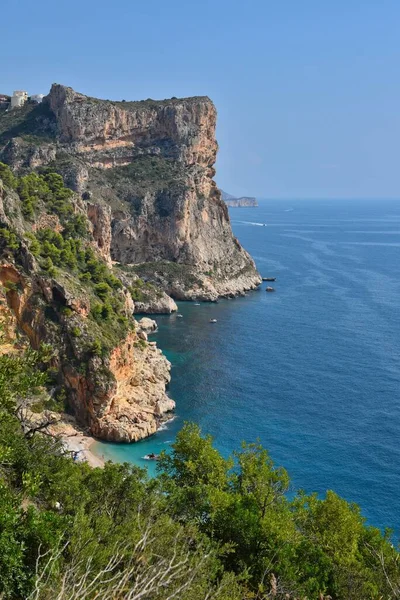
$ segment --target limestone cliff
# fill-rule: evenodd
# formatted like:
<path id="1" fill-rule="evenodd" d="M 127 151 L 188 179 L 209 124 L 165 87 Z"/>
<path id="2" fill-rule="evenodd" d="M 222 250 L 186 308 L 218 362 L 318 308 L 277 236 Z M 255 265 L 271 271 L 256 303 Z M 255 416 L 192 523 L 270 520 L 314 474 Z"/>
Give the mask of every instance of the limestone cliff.
<path id="1" fill-rule="evenodd" d="M 148 342 L 146 325 L 135 322 L 132 316 L 135 307 L 130 293 L 136 290 L 126 284 L 102 260 L 108 241 L 99 235 L 97 224 L 109 220 L 109 211 L 103 207 L 94 209 L 89 206 L 92 224 L 87 219 L 81 199 L 62 186 L 62 179 L 52 174 L 38 177 L 34 174 L 14 180 L 12 175 L 0 162 L 0 287 L 12 317 L 35 350 L 45 343 L 52 351 L 52 391 L 66 390 L 67 408 L 96 437 L 116 441 L 136 441 L 155 432 L 163 420 L 163 416 L 176 405 L 165 393 L 170 379 L 170 364 L 153 342 Z M 0 297 L 0 322 L 6 308 Z"/>
<path id="2" fill-rule="evenodd" d="M 95 227 L 95 235 L 101 242 L 104 256 L 109 252 L 108 260 L 131 265 L 158 264 L 160 269 L 145 269 L 147 281 L 152 281 L 177 298 L 215 299 L 222 295 L 234 295 L 257 286 L 261 282 L 252 259 L 232 234 L 228 212 L 214 181 L 217 144 L 215 137 L 216 109 L 208 97 L 200 97 L 159 101 L 121 102 L 99 100 L 82 95 L 65 86 L 54 84 L 43 105 L 21 114 L 18 122 L 11 127 L 4 117 L 0 117 L 0 158 L 18 170 L 49 165 L 63 175 L 65 183 L 93 204 L 109 205 L 112 213 L 110 220 L 90 206 L 89 215 Z"/>

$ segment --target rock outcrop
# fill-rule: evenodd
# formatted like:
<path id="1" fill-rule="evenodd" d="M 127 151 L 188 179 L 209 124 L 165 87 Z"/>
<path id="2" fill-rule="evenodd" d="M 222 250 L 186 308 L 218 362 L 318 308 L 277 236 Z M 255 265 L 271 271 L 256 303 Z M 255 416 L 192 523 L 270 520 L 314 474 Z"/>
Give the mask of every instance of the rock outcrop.
<path id="1" fill-rule="evenodd" d="M 0 158 L 18 170 L 49 165 L 62 174 L 67 185 L 90 199 L 89 214 L 94 227 L 94 235 L 105 257 L 109 252 L 108 259 L 124 264 L 169 263 L 182 266 L 181 273 L 175 270 L 172 277 L 147 277 L 176 298 L 214 299 L 219 296 L 234 295 L 255 287 L 261 282 L 253 261 L 232 234 L 228 212 L 213 178 L 217 147 L 215 136 L 216 109 L 208 97 L 136 102 L 116 102 L 99 100 L 85 96 L 65 86 L 54 84 L 41 106 L 31 110 L 21 126 L 0 135 Z M 111 207 L 111 219 L 94 206 L 99 204 Z"/>
<path id="2" fill-rule="evenodd" d="M 152 319 L 145 317 L 144 317 L 138 321 L 138 329 L 143 332 L 147 334 L 153 333 L 157 331 L 157 322 Z"/>
<path id="3" fill-rule="evenodd" d="M 88 202 L 87 205 L 87 215 L 92 225 L 92 235 L 97 244 L 100 254 L 109 265 L 111 264 L 110 250 L 111 246 L 111 222 L 112 218 L 111 213 L 111 209 L 109 206 L 100 204 L 95 204 Z"/>
<path id="4" fill-rule="evenodd" d="M 157 293 L 152 295 L 148 295 L 144 297 L 139 301 L 135 301 L 134 306 L 134 314 L 170 314 L 178 309 L 177 305 L 174 300 L 163 291 Z"/>
<path id="5" fill-rule="evenodd" d="M 236 197 L 229 194 L 221 190 L 222 199 L 228 207 L 258 207 L 257 199 L 254 197 L 242 196 L 244 197 Z"/>
<path id="6" fill-rule="evenodd" d="M 55 389 L 66 390 L 68 407 L 81 425 L 98 438 L 126 442 L 136 441 L 156 432 L 166 413 L 174 408 L 175 404 L 165 392 L 170 379 L 170 364 L 154 342 L 147 342 L 147 332 L 153 332 L 158 325 L 150 319 L 144 319 L 138 324 L 132 317 L 134 306 L 129 289 L 124 284 L 101 259 L 108 241 L 103 237 L 101 224 L 109 220 L 110 212 L 107 207 L 87 208 L 92 222 L 86 221 L 80 197 L 67 197 L 58 215 L 47 211 L 53 205 L 54 199 L 48 199 L 48 192 L 43 192 L 44 200 L 38 198 L 35 218 L 24 218 L 23 201 L 11 188 L 6 188 L 0 178 L 0 322 L 15 323 L 35 350 L 45 343 L 52 352 L 51 363 Z M 72 254 L 58 255 L 56 247 L 47 239 L 46 245 L 40 246 L 41 232 L 55 233 L 59 244 L 67 244 L 71 225 L 77 223 L 86 229 L 81 233 L 73 231 L 74 244 L 79 260 L 85 260 L 86 250 L 88 263 L 97 280 L 102 272 L 103 283 L 96 283 L 88 271 L 76 265 L 71 267 Z M 58 268 L 47 265 L 44 256 L 49 252 L 60 257 Z M 58 198 L 62 198 L 68 190 L 58 188 Z M 12 332 L 3 326 L 6 335 L 12 339 Z M 38 187 L 45 185 L 43 178 L 38 180 Z M 108 305 L 106 314 L 100 313 Z M 71 246 L 65 245 L 63 252 Z"/>

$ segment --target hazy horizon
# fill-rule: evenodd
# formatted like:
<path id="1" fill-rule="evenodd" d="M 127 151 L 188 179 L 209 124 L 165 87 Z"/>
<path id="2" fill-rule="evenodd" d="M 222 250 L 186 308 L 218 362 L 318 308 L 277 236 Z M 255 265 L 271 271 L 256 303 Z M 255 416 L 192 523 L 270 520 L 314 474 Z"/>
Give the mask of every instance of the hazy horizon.
<path id="1" fill-rule="evenodd" d="M 286 202 L 309 201 L 340 201 L 344 202 L 348 201 L 353 202 L 399 202 L 400 200 L 400 194 L 399 197 L 367 197 L 328 197 L 316 196 L 314 197 L 310 196 L 306 197 L 294 196 L 269 197 L 263 196 L 256 197 L 257 202 L 279 201 Z M 222 188 L 224 192 L 228 191 Z"/>
<path id="2" fill-rule="evenodd" d="M 287 0 L 279 4 L 257 0 L 246 5 L 238 0 L 206 0 L 189 4 L 181 0 L 166 3 L 156 0 L 149 4 L 119 0 L 110 7 L 104 0 L 55 4 L 47 0 L 39 4 L 22 0 L 16 5 L 7 2 L 2 9 L 4 28 L 2 40 L 3 55 L 0 93 L 9 93 L 16 89 L 25 89 L 32 93 L 47 93 L 53 80 L 68 85 L 85 94 L 102 98 L 125 99 L 165 98 L 175 96 L 207 95 L 215 102 L 218 112 L 217 136 L 220 146 L 217 164 L 217 184 L 232 195 L 283 198 L 400 198 L 400 179 L 398 165 L 400 150 L 400 101 L 398 25 L 400 21 L 400 3 L 390 0 L 379 3 L 341 0 L 331 5 L 313 0 Z"/>

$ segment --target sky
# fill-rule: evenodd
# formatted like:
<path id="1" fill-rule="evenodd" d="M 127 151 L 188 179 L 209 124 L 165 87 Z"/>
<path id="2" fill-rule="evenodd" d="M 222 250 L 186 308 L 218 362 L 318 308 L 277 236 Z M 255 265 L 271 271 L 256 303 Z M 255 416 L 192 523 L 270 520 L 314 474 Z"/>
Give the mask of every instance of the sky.
<path id="1" fill-rule="evenodd" d="M 0 11 L 1 60 L 0 65 L 0 93 L 11 93 L 15 89 L 25 89 L 30 93 L 47 93 L 53 82 L 62 83 L 90 96 L 130 100 L 178 96 L 207 95 L 215 102 L 218 112 L 217 135 L 220 147 L 217 163 L 217 184 L 229 193 L 267 198 L 400 198 L 400 0 L 229 0 L 58 0 L 14 0 L 2 3 Z"/>

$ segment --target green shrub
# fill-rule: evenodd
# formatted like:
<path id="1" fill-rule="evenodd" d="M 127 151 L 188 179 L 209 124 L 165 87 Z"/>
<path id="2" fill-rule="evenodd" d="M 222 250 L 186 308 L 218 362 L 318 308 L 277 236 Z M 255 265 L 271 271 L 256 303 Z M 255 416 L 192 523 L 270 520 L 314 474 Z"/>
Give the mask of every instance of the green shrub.
<path id="1" fill-rule="evenodd" d="M 49 276 L 54 277 L 56 277 L 55 276 L 57 272 L 53 262 L 50 256 L 47 256 L 41 263 L 42 268 L 47 272 Z"/>
<path id="2" fill-rule="evenodd" d="M 88 352 L 94 356 L 99 356 L 99 357 L 103 355 L 103 348 L 99 340 L 95 340 L 90 346 L 88 350 L 90 351 Z"/>
<path id="3" fill-rule="evenodd" d="M 147 344 L 145 340 L 139 339 L 134 344 L 135 347 L 138 348 L 143 351 L 147 346 Z"/>
<path id="4" fill-rule="evenodd" d="M 95 285 L 94 288 L 95 293 L 103 300 L 105 300 L 108 296 L 111 291 L 111 289 L 109 285 L 105 282 L 102 282 Z"/>
<path id="5" fill-rule="evenodd" d="M 20 244 L 17 236 L 14 232 L 9 229 L 5 228 L 0 228 L 0 241 L 2 240 L 5 245 L 11 250 L 14 251 L 19 249 Z"/>
<path id="6" fill-rule="evenodd" d="M 16 291 L 18 290 L 18 286 L 17 283 L 10 281 L 5 281 L 3 284 L 3 286 L 6 291 L 6 292 L 11 291 Z"/>
<path id="7" fill-rule="evenodd" d="M 86 272 L 82 273 L 80 273 L 79 276 L 80 281 L 85 282 L 91 281 L 91 277 L 90 273 Z"/>
<path id="8" fill-rule="evenodd" d="M 17 179 L 14 175 L 9 166 L 1 162 L 0 163 L 0 179 L 3 181 L 4 185 L 9 187 L 13 189 L 16 189 L 17 185 Z"/>

